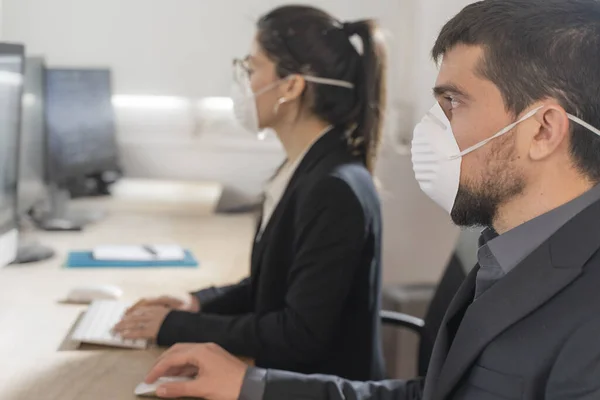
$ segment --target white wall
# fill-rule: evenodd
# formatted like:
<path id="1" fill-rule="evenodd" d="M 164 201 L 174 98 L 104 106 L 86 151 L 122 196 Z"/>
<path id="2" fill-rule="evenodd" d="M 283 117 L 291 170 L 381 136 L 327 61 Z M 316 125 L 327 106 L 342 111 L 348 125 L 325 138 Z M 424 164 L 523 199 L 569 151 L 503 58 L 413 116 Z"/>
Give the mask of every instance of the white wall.
<path id="1" fill-rule="evenodd" d="M 196 99 L 212 96 L 227 96 L 229 87 L 231 58 L 245 55 L 254 33 L 254 24 L 257 17 L 271 8 L 290 1 L 270 0 L 4 0 L 3 30 L 5 39 L 25 42 L 29 52 L 46 55 L 49 65 L 74 66 L 111 66 L 114 74 L 114 93 L 121 95 L 143 95 L 176 96 L 171 105 L 145 108 L 119 107 L 117 111 L 120 143 L 126 172 L 132 176 L 192 179 L 216 179 L 251 195 L 258 192 L 261 183 L 282 158 L 282 151 L 276 141 L 258 142 L 232 125 L 228 114 L 208 118 L 195 104 Z M 373 17 L 379 20 L 388 33 L 390 52 L 390 107 L 387 144 L 410 140 L 413 124 L 432 104 L 431 90 L 437 70 L 429 58 L 429 51 L 442 24 L 468 1 L 457 0 L 316 0 L 309 3 L 326 9 L 343 20 Z M 382 154 L 378 172 L 382 184 L 385 222 L 385 274 L 387 282 L 428 281 L 436 279 L 454 243 L 456 233 L 446 215 L 421 194 L 414 180 L 406 147 L 388 145 Z"/>
<path id="2" fill-rule="evenodd" d="M 5 32 L 8 38 L 25 41 L 32 52 L 44 52 L 51 64 L 70 65 L 109 65 L 115 70 L 115 89 L 117 93 L 138 94 L 163 94 L 190 97 L 219 96 L 228 94 L 230 79 L 229 68 L 232 58 L 245 55 L 253 38 L 255 21 L 260 15 L 274 6 L 287 3 L 279 0 L 40 0 L 5 0 Z M 395 28 L 401 13 L 400 1 L 376 0 L 369 3 L 359 0 L 322 0 L 311 2 L 328 10 L 344 19 L 353 19 L 370 15 L 380 18 L 385 25 Z"/>
<path id="3" fill-rule="evenodd" d="M 232 58 L 245 55 L 253 38 L 255 21 L 264 12 L 287 1 L 275 0 L 6 0 L 5 31 L 7 39 L 26 42 L 29 53 L 45 54 L 49 65 L 80 66 L 110 66 L 114 73 L 114 93 L 125 95 L 151 95 L 176 96 L 188 99 L 228 95 L 230 83 L 230 67 Z M 176 110 L 144 109 L 145 115 L 127 108 L 118 110 L 119 137 L 126 172 L 133 176 L 179 177 L 185 179 L 216 179 L 250 193 L 275 167 L 283 156 L 280 148 L 274 141 L 268 146 L 256 146 L 254 139 L 228 124 L 226 130 L 217 130 L 220 125 L 199 121 L 193 106 Z M 394 87 L 406 87 L 408 63 L 398 61 L 406 26 L 400 1 L 374 0 L 368 4 L 361 0 L 322 0 L 313 3 L 330 11 L 342 19 L 354 19 L 372 16 L 381 19 L 384 24 L 399 33 L 391 38 L 394 51 L 391 58 L 396 72 L 392 78 Z M 245 145 L 259 149 L 260 156 L 249 156 Z M 241 173 L 236 166 L 243 160 L 246 166 Z M 222 142 L 223 137 L 233 141 Z"/>

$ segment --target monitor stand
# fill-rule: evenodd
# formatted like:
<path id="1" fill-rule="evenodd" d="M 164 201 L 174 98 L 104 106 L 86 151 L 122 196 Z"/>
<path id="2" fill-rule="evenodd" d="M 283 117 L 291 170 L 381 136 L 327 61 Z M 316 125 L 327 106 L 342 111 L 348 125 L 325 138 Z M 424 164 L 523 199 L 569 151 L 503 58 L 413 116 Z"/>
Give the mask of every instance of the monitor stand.
<path id="1" fill-rule="evenodd" d="M 33 222 L 31 218 L 27 216 L 21 216 L 19 219 L 19 235 L 16 259 L 11 264 L 24 264 L 42 261 L 53 257 L 55 253 L 54 250 L 41 244 L 38 241 L 31 238 L 33 229 Z"/>
<path id="2" fill-rule="evenodd" d="M 27 242 L 23 243 L 19 243 L 17 254 L 16 258 L 13 264 L 24 264 L 42 261 L 52 258 L 55 254 L 54 250 L 48 247 L 44 246 L 39 243 L 35 242 Z"/>
<path id="3" fill-rule="evenodd" d="M 104 217 L 106 213 L 90 210 L 81 210 L 75 211 L 69 209 L 70 195 L 68 191 L 52 185 L 49 190 L 50 194 L 50 212 L 36 218 L 37 223 L 40 228 L 47 231 L 81 231 L 85 225 L 96 222 Z"/>

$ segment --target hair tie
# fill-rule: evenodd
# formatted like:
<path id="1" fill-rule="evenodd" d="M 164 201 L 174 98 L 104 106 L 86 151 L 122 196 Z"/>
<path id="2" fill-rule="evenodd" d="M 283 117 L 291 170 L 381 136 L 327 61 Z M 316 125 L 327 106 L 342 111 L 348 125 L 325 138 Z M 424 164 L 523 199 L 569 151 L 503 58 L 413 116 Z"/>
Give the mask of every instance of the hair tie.
<path id="1" fill-rule="evenodd" d="M 356 22 L 345 22 L 340 26 L 348 38 L 350 42 L 360 56 L 362 56 L 364 51 L 364 45 L 363 40 L 360 33 L 363 21 Z"/>
<path id="2" fill-rule="evenodd" d="M 356 33 L 356 27 L 355 23 L 351 22 L 344 22 L 342 25 L 342 29 L 349 37 L 355 35 Z"/>

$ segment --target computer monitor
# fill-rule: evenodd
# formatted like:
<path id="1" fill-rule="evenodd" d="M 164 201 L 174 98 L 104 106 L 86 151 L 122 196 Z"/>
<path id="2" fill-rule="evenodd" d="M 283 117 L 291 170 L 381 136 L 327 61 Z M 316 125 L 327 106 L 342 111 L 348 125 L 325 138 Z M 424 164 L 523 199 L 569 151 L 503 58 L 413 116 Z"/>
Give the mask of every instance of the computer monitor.
<path id="1" fill-rule="evenodd" d="M 48 230 L 73 230 L 101 218 L 104 214 L 89 210 L 76 216 L 66 209 L 70 196 L 69 188 L 94 176 L 99 185 L 106 174 L 120 171 L 116 135 L 116 127 L 112 99 L 111 73 L 109 69 L 46 68 L 45 77 L 46 121 L 47 145 L 47 177 L 50 191 L 52 215 L 39 225 Z"/>
<path id="2" fill-rule="evenodd" d="M 24 49 L 22 45 L 0 43 L 0 266 L 4 266 L 13 261 L 16 256 L 18 243 L 17 202 L 18 158 L 23 86 Z"/>
<path id="3" fill-rule="evenodd" d="M 112 102 L 111 73 L 109 69 L 84 69 L 48 68 L 46 72 L 46 119 L 48 136 L 49 178 L 51 182 L 60 186 L 66 186 L 70 181 L 105 172 L 118 170 L 118 153 L 116 139 L 115 117 Z"/>
<path id="4" fill-rule="evenodd" d="M 45 208 L 48 195 L 46 187 L 46 140 L 44 102 L 44 59 L 40 57 L 27 57 L 25 61 L 24 90 L 22 105 L 21 130 L 19 152 L 19 166 L 17 192 L 17 209 L 19 228 L 19 244 L 15 264 L 22 264 L 44 260 L 50 258 L 54 255 L 54 251 L 31 239 L 31 231 L 27 229 L 29 221 L 35 221 L 35 217 Z"/>
<path id="5" fill-rule="evenodd" d="M 44 102 L 44 59 L 40 57 L 27 57 L 25 61 L 25 75 L 21 129 L 21 140 L 19 158 L 19 176 L 17 208 L 19 216 L 26 216 L 37 206 L 44 202 L 47 196 L 46 183 L 46 144 Z"/>

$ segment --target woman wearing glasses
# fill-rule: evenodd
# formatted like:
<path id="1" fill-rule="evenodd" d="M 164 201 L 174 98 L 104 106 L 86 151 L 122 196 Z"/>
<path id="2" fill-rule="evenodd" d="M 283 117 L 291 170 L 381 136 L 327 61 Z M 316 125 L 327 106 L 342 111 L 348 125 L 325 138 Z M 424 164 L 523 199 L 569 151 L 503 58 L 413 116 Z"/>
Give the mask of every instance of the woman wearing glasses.
<path id="1" fill-rule="evenodd" d="M 379 343 L 379 310 L 381 243 L 380 204 L 372 178 L 381 132 L 385 93 L 385 50 L 371 21 L 340 23 L 327 13 L 311 7 L 287 6 L 272 11 L 260 19 L 250 56 L 234 63 L 234 102 L 236 118 L 253 135 L 266 128 L 274 129 L 288 157 L 266 189 L 262 219 L 255 238 L 249 277 L 236 285 L 206 289 L 193 294 L 188 303 L 169 297 L 143 300 L 131 309 L 116 329 L 125 337 L 155 339 L 160 346 L 181 342 L 215 342 L 236 355 L 255 359 L 255 365 L 306 373 L 326 373 L 359 380 L 382 378 L 382 360 Z"/>

